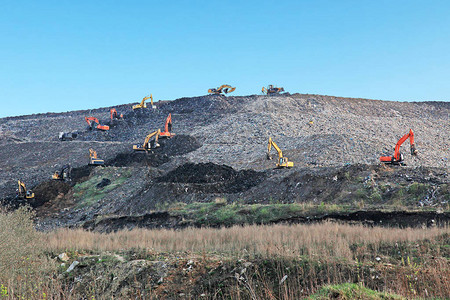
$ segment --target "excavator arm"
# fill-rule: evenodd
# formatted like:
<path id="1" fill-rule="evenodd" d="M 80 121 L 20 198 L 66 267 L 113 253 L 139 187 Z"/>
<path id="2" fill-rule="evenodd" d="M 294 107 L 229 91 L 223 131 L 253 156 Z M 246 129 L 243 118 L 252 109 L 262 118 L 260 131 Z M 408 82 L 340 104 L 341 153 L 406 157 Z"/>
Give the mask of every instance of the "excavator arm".
<path id="1" fill-rule="evenodd" d="M 133 145 L 133 150 L 140 151 L 146 151 L 151 149 L 152 148 L 156 148 L 160 146 L 158 143 L 158 140 L 161 133 L 160 129 L 157 130 L 147 135 L 142 145 L 138 144 Z M 154 136 L 155 138 L 153 147 L 149 147 L 150 141 Z"/>
<path id="2" fill-rule="evenodd" d="M 25 183 L 20 180 L 18 180 L 18 197 L 24 199 L 33 199 L 35 196 L 33 192 L 29 191 L 27 191 L 25 184 Z"/>
<path id="3" fill-rule="evenodd" d="M 387 164 L 400 164 L 403 160 L 403 156 L 400 152 L 400 148 L 403 143 L 408 139 L 410 140 L 410 149 L 411 155 L 416 156 L 418 152 L 415 146 L 414 137 L 414 133 L 411 128 L 409 132 L 410 133 L 405 134 L 404 136 L 400 138 L 395 147 L 394 154 L 393 156 L 384 156 L 380 157 L 380 161 Z"/>
<path id="4" fill-rule="evenodd" d="M 86 122 L 89 124 L 90 131 L 91 130 L 94 128 L 105 131 L 109 130 L 109 126 L 107 125 L 102 125 L 100 124 L 98 119 L 94 117 L 85 117 Z"/>
<path id="5" fill-rule="evenodd" d="M 142 99 L 140 103 L 132 106 L 132 108 L 133 110 L 141 108 L 147 108 L 147 106 L 145 102 L 146 100 L 151 99 L 151 103 L 153 108 L 153 99 L 152 94 L 149 96 L 147 96 Z"/>
<path id="6" fill-rule="evenodd" d="M 212 88 L 208 90 L 208 93 L 212 94 L 216 94 L 219 95 L 223 93 L 225 94 L 230 93 L 234 91 L 235 91 L 236 87 L 233 87 L 229 85 L 226 84 L 221 86 L 216 89 L 217 88 Z"/>
<path id="7" fill-rule="evenodd" d="M 160 135 L 161 137 L 165 137 L 169 138 L 175 135 L 174 133 L 171 133 L 172 129 L 172 121 L 171 114 L 169 114 L 166 120 L 165 125 L 164 132 L 161 132 Z"/>
<path id="8" fill-rule="evenodd" d="M 268 148 L 267 155 L 267 159 L 272 159 L 270 153 L 272 145 L 274 147 L 278 154 L 278 161 L 276 165 L 277 168 L 289 168 L 294 166 L 293 162 L 290 162 L 287 157 L 283 157 L 283 155 L 282 151 L 274 141 L 269 136 Z"/>

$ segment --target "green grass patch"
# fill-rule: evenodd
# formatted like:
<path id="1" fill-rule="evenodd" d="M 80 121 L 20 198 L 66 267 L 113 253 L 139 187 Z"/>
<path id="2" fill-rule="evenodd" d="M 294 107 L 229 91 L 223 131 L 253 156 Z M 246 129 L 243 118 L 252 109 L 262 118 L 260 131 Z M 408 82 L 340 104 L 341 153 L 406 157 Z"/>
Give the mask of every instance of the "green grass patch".
<path id="1" fill-rule="evenodd" d="M 77 208 L 79 208 L 92 205 L 103 199 L 108 193 L 120 186 L 124 184 L 132 175 L 131 170 L 122 168 L 107 167 L 105 168 L 98 168 L 94 174 L 86 181 L 75 185 L 73 189 L 74 193 L 73 196 L 77 203 Z M 108 179 L 112 182 L 110 184 L 101 188 L 97 188 L 97 186 L 104 178 Z"/>
<path id="2" fill-rule="evenodd" d="M 379 292 L 366 288 L 359 284 L 349 283 L 343 283 L 345 284 L 332 285 L 328 285 L 324 286 L 316 293 L 310 296 L 308 299 L 313 300 L 338 299 L 365 299 L 369 300 L 388 299 L 406 299 L 406 298 L 393 294 L 383 293 L 385 292 Z"/>

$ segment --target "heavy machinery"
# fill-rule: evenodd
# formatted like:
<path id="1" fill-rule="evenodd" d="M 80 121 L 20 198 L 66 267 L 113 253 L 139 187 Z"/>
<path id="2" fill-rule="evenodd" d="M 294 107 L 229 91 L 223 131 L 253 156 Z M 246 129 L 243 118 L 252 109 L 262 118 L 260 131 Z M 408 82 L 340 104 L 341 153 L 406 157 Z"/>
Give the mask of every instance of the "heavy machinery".
<path id="1" fill-rule="evenodd" d="M 271 147 L 273 146 L 276 150 L 278 154 L 278 160 L 276 166 L 276 168 L 289 168 L 294 166 L 293 162 L 288 161 L 288 159 L 287 157 L 283 157 L 282 151 L 272 139 L 273 138 L 269 137 L 267 159 L 272 159 L 272 156 L 270 155 Z"/>
<path id="2" fill-rule="evenodd" d="M 225 94 L 233 92 L 236 88 L 226 84 L 221 86 L 216 89 L 217 88 L 212 88 L 208 90 L 208 93 L 212 94 L 221 95 L 223 93 Z"/>
<path id="3" fill-rule="evenodd" d="M 109 126 L 107 125 L 101 125 L 98 119 L 94 117 L 85 117 L 85 119 L 89 126 L 89 130 L 91 130 L 95 129 L 105 131 L 109 130 Z"/>
<path id="4" fill-rule="evenodd" d="M 79 133 L 77 132 L 79 131 L 74 131 L 72 132 L 59 132 L 59 140 L 64 141 L 70 141 L 77 138 Z"/>
<path id="5" fill-rule="evenodd" d="M 145 102 L 146 100 L 151 99 L 151 106 L 152 108 L 156 108 L 156 107 L 153 103 L 153 99 L 152 94 L 149 96 L 147 96 L 142 99 L 140 103 L 132 106 L 132 108 L 133 110 L 143 108 L 147 108 L 147 104 Z"/>
<path id="6" fill-rule="evenodd" d="M 402 160 L 403 162 L 403 156 L 400 152 L 400 148 L 403 143 L 409 138 L 410 140 L 410 149 L 411 155 L 416 156 L 418 152 L 416 149 L 414 141 L 414 134 L 411 128 L 409 132 L 409 133 L 405 134 L 397 143 L 395 147 L 394 154 L 393 156 L 381 156 L 380 158 L 380 162 L 387 164 L 399 165 L 403 165 Z"/>
<path id="7" fill-rule="evenodd" d="M 67 164 L 63 166 L 60 171 L 55 171 L 51 178 L 54 180 L 61 180 L 66 181 L 64 180 L 70 181 L 71 179 L 71 175 L 72 167 L 69 165 L 71 164 Z"/>
<path id="8" fill-rule="evenodd" d="M 18 187 L 17 194 L 17 198 L 22 199 L 34 199 L 35 196 L 33 192 L 26 189 L 25 183 L 20 180 L 18 180 Z"/>
<path id="9" fill-rule="evenodd" d="M 273 95 L 278 94 L 285 91 L 283 87 L 275 87 L 272 85 L 268 85 L 268 87 L 262 87 L 262 93 L 264 93 L 268 95 Z"/>
<path id="10" fill-rule="evenodd" d="M 143 144 L 137 144 L 133 145 L 133 150 L 138 151 L 147 151 L 160 146 L 158 143 L 158 140 L 161 132 L 160 129 L 157 130 L 147 135 L 145 139 Z M 154 137 L 154 140 L 152 141 L 149 140 Z"/>
<path id="11" fill-rule="evenodd" d="M 110 110 L 111 121 L 118 120 L 124 119 L 123 118 L 123 114 L 120 114 L 120 116 L 115 108 L 111 109 Z"/>
<path id="12" fill-rule="evenodd" d="M 166 120 L 165 125 L 165 130 L 159 134 L 161 135 L 159 136 L 163 137 L 170 138 L 176 134 L 172 133 L 171 134 L 172 126 L 172 121 L 171 114 L 169 114 Z"/>
<path id="13" fill-rule="evenodd" d="M 104 165 L 104 160 L 100 159 L 97 157 L 97 153 L 94 149 L 90 148 L 89 150 L 89 154 L 90 158 L 89 165 Z"/>

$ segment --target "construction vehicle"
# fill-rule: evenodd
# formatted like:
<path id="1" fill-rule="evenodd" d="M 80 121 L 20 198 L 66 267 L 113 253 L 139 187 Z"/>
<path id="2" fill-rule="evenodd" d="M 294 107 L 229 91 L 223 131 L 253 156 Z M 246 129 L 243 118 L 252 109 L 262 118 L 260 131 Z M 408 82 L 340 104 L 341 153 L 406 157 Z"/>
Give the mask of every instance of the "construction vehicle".
<path id="1" fill-rule="evenodd" d="M 223 93 L 225 94 L 233 92 L 236 88 L 226 84 L 221 86 L 216 89 L 217 88 L 212 88 L 208 90 L 208 93 L 212 94 L 221 95 Z"/>
<path id="2" fill-rule="evenodd" d="M 55 171 L 51 178 L 54 180 L 59 180 L 66 181 L 64 180 L 70 181 L 71 179 L 71 173 L 72 169 L 70 165 L 71 164 L 67 164 L 63 166 L 60 171 Z"/>
<path id="3" fill-rule="evenodd" d="M 89 154 L 90 158 L 89 165 L 104 165 L 104 160 L 100 159 L 97 157 L 97 153 L 94 149 L 90 148 L 89 150 Z"/>
<path id="4" fill-rule="evenodd" d="M 282 151 L 278 146 L 272 139 L 273 138 L 269 137 L 267 159 L 272 159 L 272 157 L 270 153 L 272 145 L 275 148 L 278 154 L 278 160 L 276 166 L 276 168 L 289 168 L 294 166 L 293 162 L 288 161 L 288 159 L 287 157 L 283 157 Z"/>
<path id="5" fill-rule="evenodd" d="M 111 109 L 110 110 L 111 121 L 123 119 L 123 114 L 120 114 L 120 116 L 115 108 Z"/>
<path id="6" fill-rule="evenodd" d="M 268 87 L 262 87 L 262 93 L 264 93 L 268 95 L 272 95 L 279 94 L 282 92 L 284 92 L 284 88 L 282 87 L 275 87 L 272 85 L 268 85 Z"/>
<path id="7" fill-rule="evenodd" d="M 22 199 L 34 199 L 35 195 L 32 191 L 28 191 L 26 188 L 25 183 L 20 180 L 18 180 L 18 187 L 17 194 L 17 198 Z"/>
<path id="8" fill-rule="evenodd" d="M 160 146 L 158 143 L 158 140 L 161 132 L 160 129 L 157 130 L 147 135 L 145 139 L 143 144 L 137 144 L 133 145 L 133 150 L 138 151 L 147 151 Z M 149 140 L 154 137 L 154 140 L 152 141 Z"/>
<path id="9" fill-rule="evenodd" d="M 142 99 L 140 103 L 132 106 L 132 108 L 133 110 L 143 108 L 147 108 L 147 104 L 145 102 L 146 100 L 151 99 L 151 106 L 152 108 L 156 108 L 156 107 L 153 103 L 153 99 L 152 94 L 149 96 L 147 96 Z"/>
<path id="10" fill-rule="evenodd" d="M 171 134 L 172 126 L 172 121 L 171 114 L 169 114 L 166 120 L 165 125 L 165 131 L 160 133 L 160 137 L 170 138 L 176 134 L 172 133 Z"/>
<path id="11" fill-rule="evenodd" d="M 109 130 L 109 126 L 107 125 L 101 125 L 98 119 L 94 117 L 85 117 L 85 119 L 89 126 L 89 130 L 91 130 L 95 129 L 105 131 Z"/>
<path id="12" fill-rule="evenodd" d="M 410 149 L 411 155 L 416 156 L 418 152 L 416 149 L 414 141 L 414 134 L 411 128 L 409 132 L 410 133 L 405 134 L 397 143 L 395 147 L 394 154 L 393 156 L 381 156 L 380 158 L 380 162 L 387 164 L 400 165 L 404 165 L 403 160 L 403 156 L 400 152 L 400 148 L 403 143 L 409 138 L 410 142 Z"/>
<path id="13" fill-rule="evenodd" d="M 59 132 L 59 140 L 64 141 L 70 141 L 77 138 L 79 133 L 77 132 L 79 131 L 74 131 L 72 132 Z"/>

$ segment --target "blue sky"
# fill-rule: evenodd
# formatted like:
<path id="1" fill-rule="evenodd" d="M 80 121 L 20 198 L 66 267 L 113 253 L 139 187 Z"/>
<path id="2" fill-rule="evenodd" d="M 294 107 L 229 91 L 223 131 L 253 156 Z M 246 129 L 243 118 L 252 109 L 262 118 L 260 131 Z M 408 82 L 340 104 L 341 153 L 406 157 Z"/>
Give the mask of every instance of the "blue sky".
<path id="1" fill-rule="evenodd" d="M 137 102 L 151 92 L 156 100 L 171 100 L 181 97 L 207 94 L 207 89 L 227 83 L 237 87 L 234 95 L 259 94 L 263 85 L 275 84 L 292 93 L 296 92 L 401 101 L 450 100 L 450 1 L 416 1 L 412 0 L 380 1 L 362 0 L 272 1 L 17 1 L 3 0 L 0 12 L 0 99 L 2 106 L 0 117 L 35 113 L 77 110 Z"/>

